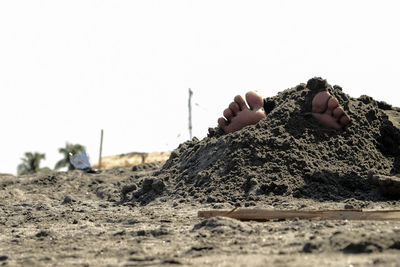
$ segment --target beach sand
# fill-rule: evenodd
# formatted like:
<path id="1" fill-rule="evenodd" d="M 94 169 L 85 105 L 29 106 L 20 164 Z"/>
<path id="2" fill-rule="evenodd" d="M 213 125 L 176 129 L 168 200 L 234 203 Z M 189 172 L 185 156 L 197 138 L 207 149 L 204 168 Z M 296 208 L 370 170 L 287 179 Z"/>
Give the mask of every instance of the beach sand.
<path id="1" fill-rule="evenodd" d="M 269 265 L 286 266 L 290 265 L 301 266 L 367 266 L 377 264 L 396 266 L 400 264 L 400 221 L 345 221 L 341 220 L 325 221 L 301 220 L 276 220 L 265 222 L 241 222 L 233 219 L 220 217 L 205 219 L 197 218 L 198 210 L 234 208 L 230 203 L 200 203 L 196 201 L 175 198 L 161 197 L 146 205 L 130 202 L 118 203 L 121 199 L 121 188 L 152 174 L 153 170 L 133 171 L 129 168 L 117 168 L 97 174 L 87 174 L 77 171 L 16 177 L 8 176 L 1 177 L 1 203 L 0 230 L 1 236 L 0 261 L 9 265 L 52 266 L 150 266 L 154 265 L 211 266 L 262 266 Z M 398 207 L 399 202 L 392 200 L 373 202 L 350 199 L 339 202 L 330 201 L 320 202 L 308 199 L 277 197 L 271 205 L 259 202 L 253 207 L 284 209 L 343 209 L 347 208 L 392 209 Z"/>
<path id="2" fill-rule="evenodd" d="M 204 219 L 197 216 L 199 210 L 221 209 L 229 210 L 235 207 L 289 210 L 355 209 L 382 210 L 399 209 L 400 200 L 388 195 L 368 179 L 368 171 L 388 177 L 400 172 L 400 110 L 366 96 L 351 98 L 338 86 L 328 87 L 354 121 L 343 133 L 319 125 L 302 107 L 309 91 L 304 83 L 269 98 L 275 107 L 262 122 L 225 136 L 216 128 L 209 130 L 209 136 L 200 141 L 195 138 L 180 145 L 166 162 L 145 163 L 134 167 L 118 167 L 93 174 L 80 171 L 60 172 L 19 176 L 0 175 L 0 265 L 75 266 L 150 266 L 158 265 L 205 266 L 366 266 L 374 265 L 400 266 L 400 221 L 373 221 L 280 219 L 263 222 L 248 221 L 244 222 L 224 217 Z"/>

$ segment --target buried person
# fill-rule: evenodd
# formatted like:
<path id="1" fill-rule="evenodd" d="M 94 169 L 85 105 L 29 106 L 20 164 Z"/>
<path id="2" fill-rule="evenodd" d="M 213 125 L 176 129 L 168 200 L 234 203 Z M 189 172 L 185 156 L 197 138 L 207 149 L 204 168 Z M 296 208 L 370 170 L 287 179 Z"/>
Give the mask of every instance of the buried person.
<path id="1" fill-rule="evenodd" d="M 324 125 L 339 130 L 343 130 L 351 122 L 350 118 L 339 104 L 338 100 L 331 95 L 327 89 L 328 83 L 320 78 L 314 78 L 308 81 L 307 86 L 310 90 L 309 99 L 309 108 L 314 118 Z M 267 117 L 268 112 L 265 107 L 266 103 L 261 96 L 254 92 L 251 91 L 245 94 L 246 102 L 241 95 L 237 95 L 227 109 L 224 110 L 223 115 L 225 117 L 218 118 L 218 125 L 226 133 L 231 133 L 239 130 L 247 126 L 256 124 L 261 120 Z"/>

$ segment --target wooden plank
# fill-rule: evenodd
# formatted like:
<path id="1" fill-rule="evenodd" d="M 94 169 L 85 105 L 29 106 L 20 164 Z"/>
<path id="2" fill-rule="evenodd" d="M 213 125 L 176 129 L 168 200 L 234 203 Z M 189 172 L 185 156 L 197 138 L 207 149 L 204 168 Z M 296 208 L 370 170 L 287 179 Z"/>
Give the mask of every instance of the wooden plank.
<path id="1" fill-rule="evenodd" d="M 255 209 L 239 209 L 235 210 L 218 210 L 198 211 L 198 217 L 209 218 L 219 216 L 223 216 L 245 221 L 251 220 L 260 221 L 264 221 L 278 219 L 292 219 L 297 218 L 302 219 L 325 220 L 400 220 L 400 210 L 386 210 L 378 211 L 372 210 L 368 211 L 358 210 L 322 210 L 318 211 L 308 210 L 277 210 Z"/>

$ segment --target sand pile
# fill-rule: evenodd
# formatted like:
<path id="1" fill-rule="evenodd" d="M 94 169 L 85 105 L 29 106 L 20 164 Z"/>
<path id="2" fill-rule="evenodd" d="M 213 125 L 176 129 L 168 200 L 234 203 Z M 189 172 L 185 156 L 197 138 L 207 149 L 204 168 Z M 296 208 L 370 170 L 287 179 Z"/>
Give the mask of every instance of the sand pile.
<path id="1" fill-rule="evenodd" d="M 284 197 L 309 198 L 319 201 L 339 201 L 351 198 L 362 200 L 378 200 L 383 198 L 368 182 L 367 175 L 369 170 L 373 169 L 384 175 L 400 173 L 400 131 L 390 119 L 400 113 L 399 109 L 365 96 L 356 99 L 346 95 L 338 85 L 332 87 L 320 78 L 314 78 L 305 83 L 286 90 L 266 100 L 269 113 L 266 118 L 257 124 L 231 134 L 222 134 L 218 128 L 210 129 L 208 137 L 201 140 L 194 139 L 180 145 L 161 169 L 153 174 L 153 178 L 146 182 L 147 190 L 137 193 L 133 200 L 149 199 L 151 190 L 148 183 L 163 181 L 170 196 L 186 199 L 195 199 L 201 202 L 227 202 L 242 203 L 242 201 L 273 201 L 278 196 Z M 352 119 L 352 124 L 344 131 L 337 131 L 321 125 L 311 115 L 308 109 L 310 91 L 308 87 L 327 87 L 329 92 L 336 97 Z"/>

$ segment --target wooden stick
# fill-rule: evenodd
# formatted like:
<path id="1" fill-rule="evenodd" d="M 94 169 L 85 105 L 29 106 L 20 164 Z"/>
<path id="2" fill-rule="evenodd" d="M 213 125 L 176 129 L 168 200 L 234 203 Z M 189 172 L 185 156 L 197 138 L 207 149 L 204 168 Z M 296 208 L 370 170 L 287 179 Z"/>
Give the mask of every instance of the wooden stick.
<path id="1" fill-rule="evenodd" d="M 189 132 L 190 140 L 192 140 L 192 108 L 191 101 L 193 93 L 193 92 L 189 87 L 189 98 L 188 102 L 189 116 Z"/>
<path id="2" fill-rule="evenodd" d="M 103 129 L 101 129 L 101 137 L 100 144 L 99 159 L 99 167 L 97 168 L 101 169 L 102 165 L 102 154 L 103 138 Z"/>
<path id="3" fill-rule="evenodd" d="M 198 211 L 198 217 L 209 218 L 219 216 L 223 216 L 245 221 L 251 220 L 260 221 L 264 221 L 278 219 L 290 219 L 297 218 L 302 219 L 325 220 L 400 220 L 400 210 L 367 211 L 359 210 L 322 210 L 318 211 L 296 210 L 277 210 L 255 209 L 239 209 L 234 211 L 226 210 L 218 210 Z"/>

